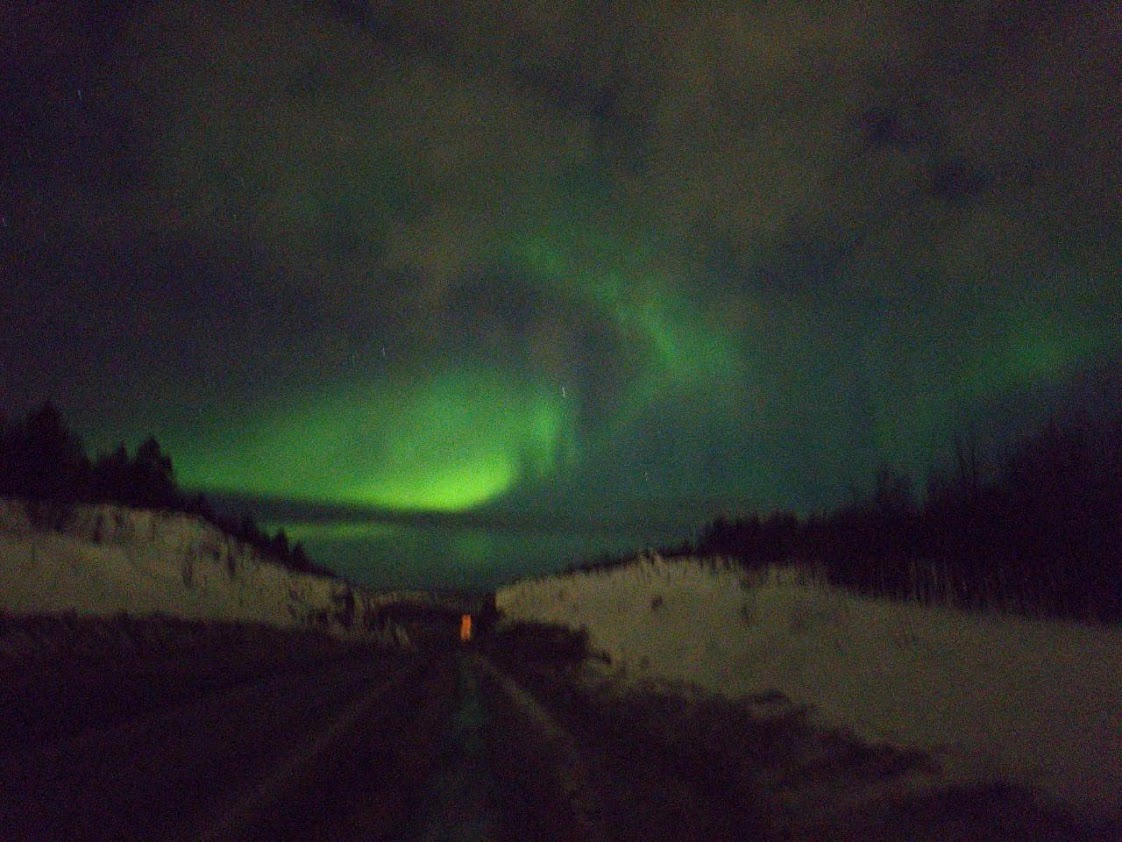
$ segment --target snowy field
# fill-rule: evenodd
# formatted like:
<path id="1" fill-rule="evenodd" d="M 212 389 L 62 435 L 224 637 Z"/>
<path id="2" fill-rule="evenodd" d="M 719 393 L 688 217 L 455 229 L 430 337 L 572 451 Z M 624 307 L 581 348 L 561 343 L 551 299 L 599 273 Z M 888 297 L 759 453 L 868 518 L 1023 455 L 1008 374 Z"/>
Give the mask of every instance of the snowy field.
<path id="1" fill-rule="evenodd" d="M 687 681 L 732 697 L 778 690 L 797 703 L 810 705 L 823 724 L 846 727 L 864 738 L 927 750 L 941 763 L 948 781 L 1006 780 L 1035 787 L 1088 813 L 1116 820 L 1122 813 L 1118 795 L 1122 790 L 1122 629 L 974 614 L 871 599 L 830 588 L 797 568 L 777 568 L 749 576 L 727 566 L 695 560 L 673 563 L 654 557 L 626 567 L 521 581 L 498 591 L 495 602 L 506 619 L 560 623 L 589 630 L 592 646 L 608 654 L 623 680 Z"/>
<path id="2" fill-rule="evenodd" d="M 136 616 L 163 615 L 191 619 L 260 623 L 284 627 L 319 626 L 340 634 L 375 627 L 379 597 L 338 580 L 298 573 L 264 561 L 256 549 L 233 538 L 201 519 L 183 514 L 129 509 L 112 505 L 76 506 L 62 532 L 37 529 L 28 520 L 22 502 L 0 499 L 0 613 L 15 615 L 71 613 L 102 616 L 125 613 Z"/>

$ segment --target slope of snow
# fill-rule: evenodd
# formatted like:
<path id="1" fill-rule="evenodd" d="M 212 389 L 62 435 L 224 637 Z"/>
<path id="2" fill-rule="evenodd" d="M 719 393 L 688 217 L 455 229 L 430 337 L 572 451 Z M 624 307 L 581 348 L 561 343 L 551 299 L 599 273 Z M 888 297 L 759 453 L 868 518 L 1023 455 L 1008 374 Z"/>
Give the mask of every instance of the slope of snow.
<path id="1" fill-rule="evenodd" d="M 378 596 L 338 580 L 298 573 L 264 561 L 256 549 L 237 540 L 202 519 L 184 514 L 129 509 L 112 505 L 75 506 L 62 532 L 39 530 L 29 521 L 22 501 L 0 500 L 0 612 L 19 615 L 70 612 L 86 615 L 132 614 L 261 623 L 277 626 L 320 626 L 335 631 L 393 633 L 378 620 Z M 354 600 L 349 620 L 347 606 Z"/>
<path id="2" fill-rule="evenodd" d="M 606 652 L 625 677 L 688 681 L 731 696 L 779 690 L 796 702 L 811 705 L 820 721 L 849 728 L 868 738 L 928 750 L 941 761 L 949 777 L 964 780 L 1003 778 L 1036 787 L 1083 809 L 1117 819 L 1122 789 L 1122 629 L 994 616 L 876 600 L 831 588 L 792 567 L 748 575 L 724 565 L 696 560 L 670 563 L 654 556 L 627 567 L 523 581 L 499 590 L 495 603 L 506 619 L 552 622 L 588 630 L 593 647 Z"/>

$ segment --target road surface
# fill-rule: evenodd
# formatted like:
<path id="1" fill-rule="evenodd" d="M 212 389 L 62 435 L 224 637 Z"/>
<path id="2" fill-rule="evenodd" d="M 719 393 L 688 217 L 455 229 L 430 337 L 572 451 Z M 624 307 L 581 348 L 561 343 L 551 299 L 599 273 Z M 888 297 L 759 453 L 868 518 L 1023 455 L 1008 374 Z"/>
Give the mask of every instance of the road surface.
<path id="1" fill-rule="evenodd" d="M 1017 791 L 993 787 L 883 800 L 844 799 L 926 772 L 923 757 L 864 748 L 805 730 L 796 710 L 750 720 L 713 702 L 691 705 L 666 695 L 628 702 L 583 693 L 558 670 L 527 668 L 485 655 L 473 646 L 451 646 L 419 655 L 356 650 L 321 658 L 238 659 L 215 670 L 213 658 L 163 658 L 139 667 L 129 659 L 83 671 L 79 663 L 42 663 L 0 676 L 0 837 L 4 839 L 385 840 L 725 840 L 793 838 L 880 839 L 1107 839 L 1117 828 L 1090 829 L 1055 809 L 1045 809 Z"/>

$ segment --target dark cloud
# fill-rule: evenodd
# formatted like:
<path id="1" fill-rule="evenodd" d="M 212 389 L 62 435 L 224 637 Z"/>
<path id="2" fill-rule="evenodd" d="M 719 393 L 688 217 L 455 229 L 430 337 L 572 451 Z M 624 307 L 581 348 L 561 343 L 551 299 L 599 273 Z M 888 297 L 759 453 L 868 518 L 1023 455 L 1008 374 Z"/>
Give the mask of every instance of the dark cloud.
<path id="1" fill-rule="evenodd" d="M 471 4 L 362 2 L 168 3 L 12 3 L 0 10 L 0 405 L 11 412 L 51 396 L 98 442 L 156 431 L 178 447 L 189 481 L 247 485 L 254 476 L 284 477 L 277 465 L 226 464 L 233 445 L 333 468 L 353 495 L 455 506 L 484 501 L 509 513 L 555 511 L 558 528 L 591 511 L 622 519 L 635 543 L 721 508 L 831 505 L 887 460 L 921 472 L 962 428 L 1004 436 L 1061 398 L 1068 383 L 1117 358 L 1122 200 L 1121 14 L 1105 3 L 989 2 L 670 3 L 536 2 Z M 440 540 L 408 539 L 471 569 L 482 553 L 522 553 L 549 564 L 545 546 L 487 544 L 481 533 L 505 529 L 497 522 L 443 524 Z M 417 470 L 397 483 L 373 468 L 373 455 Z"/>

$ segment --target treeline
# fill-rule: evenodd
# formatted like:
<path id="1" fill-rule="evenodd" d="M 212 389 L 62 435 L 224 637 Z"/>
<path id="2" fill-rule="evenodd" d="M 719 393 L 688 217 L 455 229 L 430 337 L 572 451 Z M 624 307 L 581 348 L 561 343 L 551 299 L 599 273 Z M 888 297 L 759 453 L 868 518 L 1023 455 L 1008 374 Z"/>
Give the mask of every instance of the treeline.
<path id="1" fill-rule="evenodd" d="M 268 560 L 296 571 L 331 576 L 333 572 L 311 561 L 301 543 L 291 544 L 282 529 L 272 536 L 260 529 L 251 515 L 245 514 L 238 518 L 218 514 L 203 494 L 188 495 L 177 486 L 172 461 L 153 437 L 146 440 L 131 455 L 123 443 L 112 452 L 90 459 L 79 437 L 68 428 L 56 406 L 48 402 L 21 419 L 10 421 L 0 418 L 0 496 L 27 500 L 32 517 L 43 527 L 63 528 L 72 506 L 79 503 L 115 503 L 131 507 L 187 513 L 203 518 L 234 537 L 257 548 Z"/>
<path id="2" fill-rule="evenodd" d="M 1020 442 L 999 465 L 983 472 L 975 449 L 958 444 L 954 469 L 930 475 L 923 501 L 919 501 L 907 476 L 887 468 L 880 470 L 872 495 L 829 513 L 803 519 L 788 513 L 717 519 L 703 528 L 688 550 L 699 555 L 725 555 L 751 567 L 796 560 L 819 566 L 832 583 L 868 594 L 989 610 L 1102 622 L 1122 622 L 1122 420 L 1122 416 L 1050 422 L 1044 429 Z"/>

